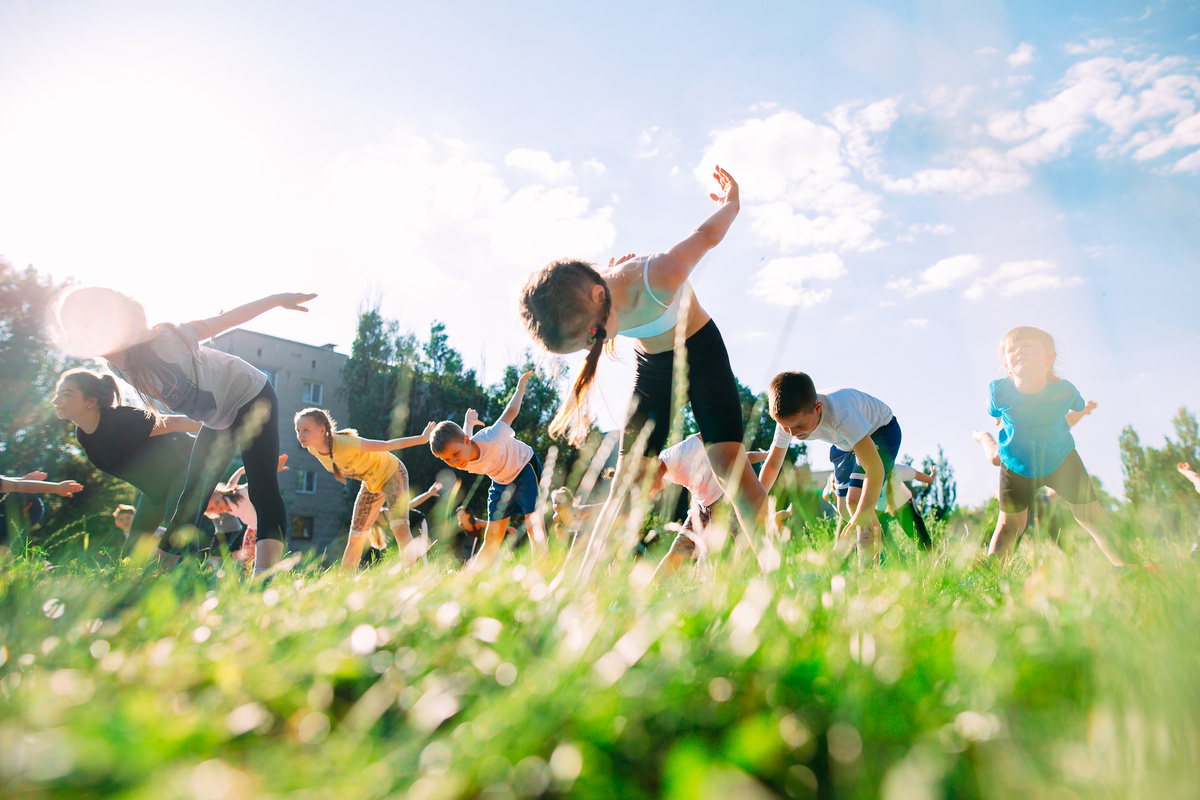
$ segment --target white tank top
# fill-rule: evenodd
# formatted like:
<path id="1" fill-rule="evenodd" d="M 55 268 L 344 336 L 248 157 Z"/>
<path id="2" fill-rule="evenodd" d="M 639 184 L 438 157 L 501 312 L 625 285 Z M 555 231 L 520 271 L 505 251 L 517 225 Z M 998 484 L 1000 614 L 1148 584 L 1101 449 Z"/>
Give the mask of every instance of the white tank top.
<path id="1" fill-rule="evenodd" d="M 648 268 L 651 257 L 646 257 L 643 268 L 643 275 L 646 292 L 651 299 L 665 310 L 662 315 L 651 322 L 618 332 L 618 335 L 633 338 L 650 338 L 668 332 L 674 328 L 679 319 L 680 299 L 684 287 L 690 288 L 689 282 L 685 282 L 675 294 L 669 304 L 661 302 L 654 294 L 650 287 L 648 280 Z"/>

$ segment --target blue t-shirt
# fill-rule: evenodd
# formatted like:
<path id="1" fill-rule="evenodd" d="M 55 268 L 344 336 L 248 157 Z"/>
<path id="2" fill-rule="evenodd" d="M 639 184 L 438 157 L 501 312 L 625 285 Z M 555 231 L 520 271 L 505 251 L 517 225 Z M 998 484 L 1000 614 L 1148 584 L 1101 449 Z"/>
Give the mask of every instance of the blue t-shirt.
<path id="1" fill-rule="evenodd" d="M 1039 478 L 1053 473 L 1076 447 L 1065 416 L 1070 411 L 1082 411 L 1085 406 L 1084 399 L 1073 384 L 1066 380 L 1052 381 L 1040 392 L 1033 394 L 1020 393 L 1010 377 L 991 382 L 989 416 L 1002 418 L 1002 429 L 998 438 L 1001 461 L 1010 471 L 1027 478 Z"/>

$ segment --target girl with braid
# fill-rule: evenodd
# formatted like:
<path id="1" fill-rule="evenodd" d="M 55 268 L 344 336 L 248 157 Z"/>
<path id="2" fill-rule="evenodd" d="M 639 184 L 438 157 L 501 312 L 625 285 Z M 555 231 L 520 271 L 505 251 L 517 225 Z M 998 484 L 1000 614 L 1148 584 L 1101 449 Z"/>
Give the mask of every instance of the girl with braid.
<path id="1" fill-rule="evenodd" d="M 408 518 L 409 504 L 409 483 L 407 469 L 391 451 L 428 443 L 434 424 L 429 422 L 421 435 L 385 440 L 360 438 L 354 429 L 339 429 L 327 410 L 308 407 L 296 414 L 294 421 L 297 441 L 343 484 L 350 478 L 363 481 L 354 505 L 348 540 L 341 564 L 342 573 L 353 572 L 358 568 L 365 543 L 374 531 L 376 519 L 383 513 L 402 553 L 412 539 Z M 372 546 L 380 550 L 387 544 L 383 541 L 371 541 Z"/>
<path id="2" fill-rule="evenodd" d="M 549 352 L 564 354 L 587 349 L 588 355 L 571 393 L 550 426 L 552 436 L 567 435 L 573 444 L 580 444 L 590 428 L 589 398 L 600 354 L 606 342 L 619 335 L 636 339 L 636 366 L 633 393 L 611 493 L 598 521 L 597 530 L 605 530 L 617 513 L 614 495 L 630 473 L 640 478 L 665 445 L 671 423 L 672 383 L 677 331 L 682 335 L 687 366 L 688 397 L 710 461 L 723 491 L 732 498 L 743 530 L 749 532 L 762 529 L 767 495 L 750 465 L 743 444 L 743 418 L 737 387 L 723 339 L 714 321 L 692 295 L 689 277 L 704 255 L 723 240 L 740 207 L 738 185 L 727 171 L 717 166 L 714 173 L 722 194 L 709 194 L 718 207 L 698 228 L 664 253 L 612 262 L 603 272 L 580 260 L 558 260 L 532 274 L 521 291 L 520 312 L 528 333 Z M 648 424 L 653 426 L 639 449 L 633 447 Z"/>

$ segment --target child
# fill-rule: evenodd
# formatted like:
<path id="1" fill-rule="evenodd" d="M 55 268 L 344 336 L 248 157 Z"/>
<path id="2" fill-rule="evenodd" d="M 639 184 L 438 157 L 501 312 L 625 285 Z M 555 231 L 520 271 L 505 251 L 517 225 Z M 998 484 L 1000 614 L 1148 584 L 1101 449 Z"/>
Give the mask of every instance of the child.
<path id="1" fill-rule="evenodd" d="M 724 496 L 724 491 L 716 477 L 707 454 L 701 434 L 693 434 L 675 445 L 660 452 L 657 458 L 657 468 L 651 480 L 650 497 L 658 497 L 666 482 L 674 483 L 688 490 L 690 494 L 689 512 L 668 553 L 658 565 L 655 579 L 664 579 L 675 573 L 686 559 L 696 559 L 697 544 L 703 545 L 704 533 L 710 522 L 713 508 Z M 768 454 L 764 451 L 747 452 L 748 461 L 752 464 L 762 462 Z M 788 513 L 781 511 L 778 516 Z"/>
<path id="2" fill-rule="evenodd" d="M 528 381 L 534 372 L 528 371 L 520 377 L 513 395 L 497 422 L 471 436 L 472 429 L 481 423 L 475 410 L 469 408 L 462 428 L 450 421 L 439 422 L 433 430 L 430 442 L 432 453 L 453 468 L 486 475 L 492 479 L 488 497 L 488 517 L 483 546 L 471 562 L 471 569 L 478 571 L 490 565 L 494 560 L 504 536 L 509 518 L 516 515 L 524 515 L 531 540 L 540 548 L 546 548 L 546 535 L 540 513 L 539 484 L 541 477 L 541 464 L 529 445 L 515 439 L 511 425 L 518 414 Z"/>
<path id="3" fill-rule="evenodd" d="M 213 521 L 215 529 L 219 529 L 223 519 L 234 518 L 245 528 L 235 542 L 229 546 L 230 556 L 236 561 L 251 568 L 257 540 L 258 519 L 256 510 L 249 497 L 249 487 L 238 483 L 245 472 L 244 467 L 239 467 L 226 482 L 217 484 L 207 504 L 204 514 Z M 287 455 L 280 455 L 278 463 L 278 471 L 284 471 L 288 469 L 286 465 Z"/>
<path id="4" fill-rule="evenodd" d="M 416 508 L 429 499 L 438 497 L 443 484 L 435 481 L 425 492 L 410 499 L 408 503 L 408 529 L 411 540 L 403 549 L 403 553 L 411 564 L 419 558 L 427 561 L 427 552 L 432 543 L 428 536 L 428 527 L 425 515 Z M 368 540 L 371 545 L 370 550 L 364 550 L 359 566 L 367 566 L 381 559 L 387 546 L 387 534 L 390 529 L 390 505 L 376 520 L 370 529 Z"/>
<path id="5" fill-rule="evenodd" d="M 257 511 L 259 525 L 254 572 L 258 575 L 276 563 L 283 554 L 287 515 L 276 473 L 279 445 L 278 400 L 266 375 L 241 359 L 199 343 L 277 307 L 306 312 L 304 305 L 316 294 L 278 294 L 261 299 L 216 316 L 179 325 L 163 323 L 148 327 L 144 308 L 134 300 L 109 288 L 83 287 L 67 291 L 57 306 L 57 317 L 69 350 L 80 356 L 101 356 L 151 405 L 156 402 L 203 425 L 194 442 L 182 495 L 154 556 L 173 565 L 186 543 L 184 528 L 197 526 L 216 482 L 238 448 L 246 466 L 250 498 Z"/>
<path id="6" fill-rule="evenodd" d="M 838 536 L 835 553 L 841 555 L 857 545 L 861 558 L 873 564 L 878 559 L 881 527 L 875 510 L 887 476 L 893 468 L 902 437 L 901 428 L 890 408 L 875 397 L 854 389 L 827 390 L 818 393 L 811 378 L 805 372 L 784 372 L 775 376 L 768 389 L 769 411 L 777 423 L 776 434 L 760 476 L 764 487 L 771 488 L 778 474 L 792 439 L 825 441 L 831 444 L 829 457 L 834 466 L 839 515 L 847 521 Z"/>
<path id="7" fill-rule="evenodd" d="M 734 500 L 736 512 L 744 530 L 751 531 L 763 523 L 767 497 L 745 455 L 742 412 L 737 386 L 721 334 L 712 319 L 694 299 L 688 279 L 704 255 L 722 241 L 740 208 L 738 186 L 728 172 L 718 166 L 713 173 L 724 194 L 710 194 L 719 208 L 689 236 L 663 253 L 610 264 L 603 274 L 581 260 L 559 260 L 530 275 L 521 295 L 521 317 L 529 334 L 550 352 L 564 354 L 586 349 L 588 356 L 569 396 L 549 428 L 552 435 L 568 433 L 571 443 L 579 445 L 589 430 L 589 397 L 599 357 L 606 341 L 618 334 L 636 339 L 636 366 L 633 393 L 612 488 L 597 525 L 606 532 L 617 514 L 616 494 L 631 484 L 626 476 L 640 477 L 666 442 L 671 424 L 675 346 L 678 333 L 686 353 L 689 401 L 718 479 Z M 649 424 L 653 425 L 641 450 L 632 448 Z"/>
<path id="8" fill-rule="evenodd" d="M 408 521 L 409 491 L 408 471 L 391 451 L 427 443 L 434 423 L 428 423 L 421 435 L 387 440 L 361 439 L 353 429 L 336 430 L 336 423 L 325 409 L 307 408 L 297 413 L 294 419 L 297 441 L 342 483 L 351 478 L 362 482 L 353 510 L 348 540 L 341 564 L 342 573 L 356 571 L 360 562 L 364 545 L 385 505 L 390 528 L 402 553 L 412 539 Z M 383 542 L 371 542 L 376 549 L 382 549 Z"/>
<path id="9" fill-rule="evenodd" d="M 1090 478 L 1076 450 L 1067 416 L 1068 411 L 1083 412 L 1087 406 L 1076 388 L 1053 372 L 1056 355 L 1053 337 L 1038 328 L 1022 326 L 1013 329 L 1001 340 L 1000 353 L 1009 376 L 991 382 L 989 415 L 1000 419 L 1002 426 L 998 444 L 1001 467 L 999 488 L 1000 514 L 989 549 L 989 556 L 1005 558 L 1013 549 L 1026 524 L 1029 506 L 1039 485 L 1049 486 L 1067 501 L 1076 520 L 1092 535 L 1099 547 L 1115 566 L 1123 566 L 1109 518 L 1100 504 Z"/>
<path id="10" fill-rule="evenodd" d="M 96 468 L 133 486 L 141 493 L 135 509 L 124 505 L 113 514 L 118 520 L 123 507 L 134 511 L 129 527 L 124 529 L 127 546 L 134 546 L 143 536 L 152 536 L 176 508 L 185 484 L 194 441 L 188 434 L 200 430 L 201 424 L 180 415 L 157 415 L 144 409 L 120 404 L 120 391 L 113 376 L 82 368 L 65 371 L 59 378 L 53 400 L 56 416 L 74 424 L 74 435 L 86 457 Z"/>

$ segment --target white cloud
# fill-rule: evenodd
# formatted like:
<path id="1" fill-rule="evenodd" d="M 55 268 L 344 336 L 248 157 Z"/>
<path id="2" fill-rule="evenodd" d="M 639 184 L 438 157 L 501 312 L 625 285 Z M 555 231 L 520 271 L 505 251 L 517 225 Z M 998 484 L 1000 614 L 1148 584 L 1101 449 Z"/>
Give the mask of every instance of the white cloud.
<path id="1" fill-rule="evenodd" d="M 718 163 L 729 169 L 742 187 L 742 202 L 754 233 L 788 253 L 816 249 L 833 251 L 870 250 L 882 245 L 874 230 L 881 217 L 881 198 L 856 184 L 842 152 L 843 136 L 834 128 L 814 122 L 797 113 L 784 111 L 765 118 L 750 118 L 731 128 L 713 132 L 711 144 L 697 164 L 694 175 L 707 187 L 711 185 L 711 166 Z M 886 105 L 869 109 L 861 124 L 879 126 L 889 123 Z"/>
<path id="2" fill-rule="evenodd" d="M 965 254 L 940 260 L 918 274 L 917 279 L 903 278 L 887 283 L 886 288 L 903 292 L 908 298 L 923 293 L 947 289 L 974 273 L 981 267 L 982 261 L 979 256 L 972 254 Z"/>
<path id="3" fill-rule="evenodd" d="M 907 234 L 897 237 L 897 242 L 907 243 L 916 241 L 918 235 L 924 234 L 928 234 L 944 236 L 953 233 L 955 229 L 952 225 L 945 223 L 921 223 L 908 225 Z"/>
<path id="4" fill-rule="evenodd" d="M 773 259 L 753 276 L 750 293 L 774 305 L 810 307 L 826 302 L 831 297 L 832 289 L 813 289 L 809 284 L 814 281 L 833 281 L 847 273 L 842 260 L 837 254 L 828 252 L 805 256 Z"/>
<path id="5" fill-rule="evenodd" d="M 1173 172 L 1193 172 L 1200 171 L 1200 150 L 1196 150 L 1189 155 L 1176 162 L 1173 167 Z"/>
<path id="6" fill-rule="evenodd" d="M 1000 52 L 996 47 L 986 46 L 976 49 L 974 52 L 975 55 L 986 56 L 996 55 Z"/>
<path id="7" fill-rule="evenodd" d="M 1016 68 L 1032 62 L 1036 48 L 1027 43 L 1021 43 L 1015 51 L 1007 56 L 1006 60 L 1010 67 Z"/>
<path id="8" fill-rule="evenodd" d="M 1114 40 L 1106 38 L 1101 38 L 1097 39 L 1089 39 L 1085 44 L 1073 43 L 1068 43 L 1065 47 L 1065 51 L 1071 55 L 1080 55 L 1093 54 L 1109 48 L 1115 44 Z"/>
<path id="9" fill-rule="evenodd" d="M 920 329 L 927 329 L 929 321 L 925 318 L 911 318 L 901 322 L 904 327 Z"/>
<path id="10" fill-rule="evenodd" d="M 1049 260 L 1030 260 L 1024 261 L 1003 263 L 989 274 L 976 280 L 964 293 L 964 297 L 970 300 L 980 300 L 990 296 L 1005 298 L 1037 291 L 1045 291 L 1073 286 L 1082 283 L 1082 278 L 1076 277 L 1065 278 L 1057 274 L 1057 264 Z"/>
<path id="11" fill-rule="evenodd" d="M 573 170 L 569 160 L 555 161 L 548 152 L 534 150 L 527 148 L 519 148 L 511 151 L 505 157 L 505 164 L 510 167 L 532 173 L 547 183 L 558 183 L 573 178 Z"/>
<path id="12" fill-rule="evenodd" d="M 594 157 L 586 160 L 582 166 L 584 172 L 590 174 L 598 176 L 605 174 L 607 169 L 605 164 L 604 164 Z"/>
<path id="13" fill-rule="evenodd" d="M 668 156 L 675 150 L 680 140 L 668 131 L 662 131 L 657 125 L 639 133 L 634 155 L 638 159 L 652 159 L 661 155 Z"/>

